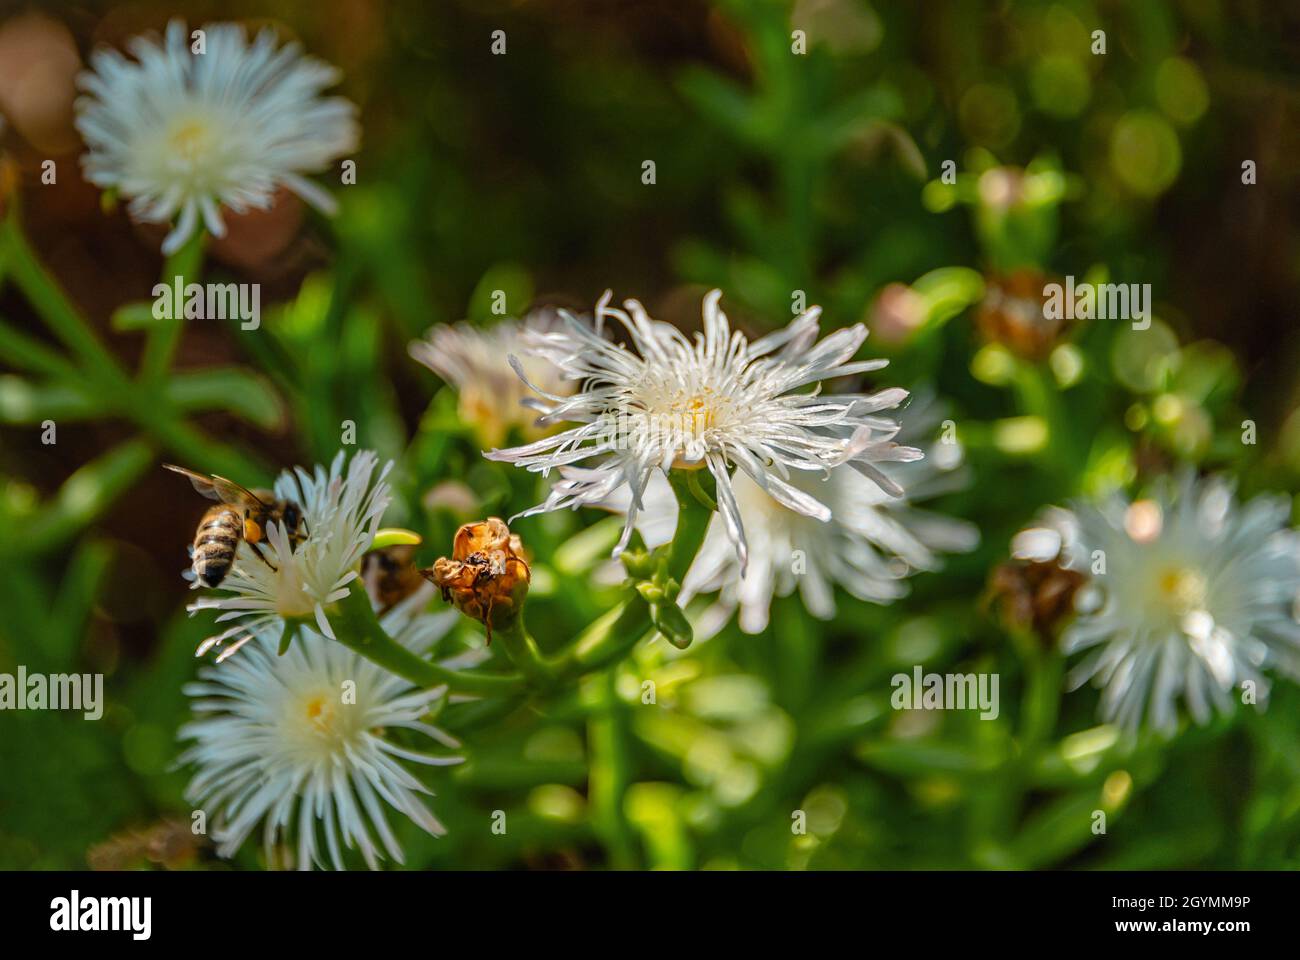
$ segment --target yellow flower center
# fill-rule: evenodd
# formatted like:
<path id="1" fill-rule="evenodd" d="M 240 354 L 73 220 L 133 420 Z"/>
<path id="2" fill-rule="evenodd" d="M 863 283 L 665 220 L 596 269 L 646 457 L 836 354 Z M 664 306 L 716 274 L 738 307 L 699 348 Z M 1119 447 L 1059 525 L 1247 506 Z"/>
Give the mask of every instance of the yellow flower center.
<path id="1" fill-rule="evenodd" d="M 210 150 L 212 143 L 211 133 L 207 124 L 197 119 L 191 119 L 180 122 L 172 130 L 168 138 L 169 146 L 182 158 L 189 161 L 194 161 Z"/>
<path id="2" fill-rule="evenodd" d="M 684 430 L 689 421 L 689 432 L 696 435 L 713 427 L 717 418 L 717 411 L 710 395 L 705 394 L 692 396 L 686 403 L 682 412 Z"/>
<path id="3" fill-rule="evenodd" d="M 1174 612 L 1184 614 L 1203 608 L 1206 600 L 1207 585 L 1204 577 L 1192 569 L 1184 567 L 1175 567 L 1164 570 L 1157 579 L 1157 588 L 1161 601 Z"/>
<path id="4" fill-rule="evenodd" d="M 319 694 L 309 698 L 305 704 L 305 713 L 308 720 L 315 729 L 322 733 L 330 733 L 333 726 L 335 715 L 334 705 L 323 695 Z"/>
<path id="5" fill-rule="evenodd" d="M 719 399 L 707 386 L 701 392 L 685 396 L 679 396 L 670 406 L 668 415 L 672 427 L 695 440 L 700 440 L 703 434 L 717 426 L 722 411 Z M 702 469 L 705 465 L 704 460 L 690 461 L 678 455 L 673 465 L 674 469 Z"/>

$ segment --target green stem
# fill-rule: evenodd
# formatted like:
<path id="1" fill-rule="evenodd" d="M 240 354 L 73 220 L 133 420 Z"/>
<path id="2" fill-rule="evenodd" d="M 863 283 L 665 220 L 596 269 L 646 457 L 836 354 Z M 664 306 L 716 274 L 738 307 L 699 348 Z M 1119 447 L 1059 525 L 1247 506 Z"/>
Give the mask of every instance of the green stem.
<path id="1" fill-rule="evenodd" d="M 612 668 L 590 680 L 599 701 L 588 724 L 588 735 L 591 760 L 588 781 L 589 804 L 594 828 L 604 840 L 609 852 L 610 864 L 614 869 L 633 869 L 637 866 L 635 835 L 625 813 L 626 792 L 632 777 L 631 763 L 628 754 L 628 721 L 616 690 L 616 668 Z"/>
<path id="2" fill-rule="evenodd" d="M 636 593 L 594 621 L 579 637 L 566 653 L 551 664 L 558 675 L 569 678 L 576 677 L 622 659 L 642 637 L 651 625 L 648 605 Z"/>
<path id="3" fill-rule="evenodd" d="M 169 368 L 184 327 L 183 303 L 173 303 L 172 316 L 157 322 L 149 328 L 140 367 L 140 378 L 143 383 L 157 384 Z M 170 286 L 179 278 L 183 289 L 187 283 L 197 282 L 202 261 L 203 243 L 206 234 L 203 229 L 197 229 L 181 248 L 166 258 L 159 281 Z"/>
<path id="4" fill-rule="evenodd" d="M 626 600 L 594 621 L 565 653 L 551 663 L 554 673 L 565 678 L 575 677 L 616 662 L 626 656 L 652 625 L 649 605 L 636 590 L 631 590 Z M 699 487 L 699 478 L 689 476 L 689 471 L 672 471 L 669 476 L 679 502 L 679 515 L 677 527 L 667 560 L 668 575 L 680 583 L 703 543 L 713 511 L 707 504 L 708 494 Z"/>
<path id="5" fill-rule="evenodd" d="M 254 477 L 264 472 L 256 463 L 233 449 L 217 443 L 173 416 L 166 404 L 140 393 L 56 282 L 35 256 L 22 231 L 16 214 L 11 214 L 0 226 L 0 250 L 4 251 L 9 274 L 26 299 L 56 335 L 80 361 L 80 377 L 97 392 L 103 407 L 130 418 L 143 431 L 183 461 L 198 466 L 210 465 L 215 471 L 231 476 Z M 187 244 L 181 253 L 196 257 L 198 248 Z"/>
<path id="6" fill-rule="evenodd" d="M 364 591 L 355 588 L 337 604 L 335 636 L 339 641 L 362 656 L 421 687 L 431 688 L 445 684 L 454 692 L 493 696 L 509 696 L 520 692 L 525 684 L 518 675 L 490 675 L 450 670 L 426 660 L 395 641 L 385 632 Z"/>
<path id="7" fill-rule="evenodd" d="M 59 353 L 38 340 L 0 320 L 0 353 L 4 354 L 8 363 L 34 373 L 43 374 L 73 386 L 84 387 L 84 378 L 78 369 Z"/>
<path id="8" fill-rule="evenodd" d="M 8 271 L 25 298 L 59 338 L 82 360 L 88 376 L 120 387 L 125 380 L 111 354 L 34 254 L 21 228 L 16 214 L 11 214 L 0 228 L 0 244 L 6 249 Z"/>
<path id="9" fill-rule="evenodd" d="M 669 554 L 668 574 L 680 584 L 704 541 L 714 509 L 708 504 L 712 499 L 700 486 L 699 478 L 693 475 L 699 471 L 674 470 L 669 473 L 670 482 L 677 496 L 679 507 L 677 526 Z"/>
<path id="10" fill-rule="evenodd" d="M 1025 658 L 1026 674 L 1024 700 L 1021 728 L 1021 745 L 1025 767 L 1031 770 L 1037 760 L 1037 754 L 1052 736 L 1059 713 L 1063 683 L 1064 662 L 1060 654 L 1050 650 L 1034 649 Z"/>
<path id="11" fill-rule="evenodd" d="M 504 649 L 510 659 L 531 685 L 542 687 L 551 685 L 555 678 L 552 667 L 543 657 L 534 639 L 528 632 L 522 611 L 511 623 L 496 630 L 492 635 Z"/>

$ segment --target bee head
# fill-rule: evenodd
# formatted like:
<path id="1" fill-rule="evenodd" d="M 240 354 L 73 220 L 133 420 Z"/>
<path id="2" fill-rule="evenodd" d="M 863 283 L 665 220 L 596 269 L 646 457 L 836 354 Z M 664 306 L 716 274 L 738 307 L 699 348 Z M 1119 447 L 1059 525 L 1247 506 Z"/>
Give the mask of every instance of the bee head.
<path id="1" fill-rule="evenodd" d="M 298 530 L 302 519 L 301 509 L 294 501 L 283 501 L 283 507 L 281 511 L 282 521 L 285 527 L 286 531 L 292 534 Z"/>

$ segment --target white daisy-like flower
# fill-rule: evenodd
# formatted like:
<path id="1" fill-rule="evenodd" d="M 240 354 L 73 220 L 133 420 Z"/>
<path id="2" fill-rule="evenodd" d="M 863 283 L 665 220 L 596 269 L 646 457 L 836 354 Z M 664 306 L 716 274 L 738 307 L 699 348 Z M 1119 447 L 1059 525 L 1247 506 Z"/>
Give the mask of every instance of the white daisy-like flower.
<path id="1" fill-rule="evenodd" d="M 91 58 L 92 69 L 79 76 L 78 85 L 87 95 L 77 99 L 77 127 L 89 148 L 82 162 L 88 181 L 129 198 L 131 214 L 145 222 L 177 222 L 162 244 L 164 255 L 179 250 L 201 221 L 214 236 L 225 235 L 220 205 L 238 213 L 270 207 L 276 189 L 282 186 L 328 214 L 336 209 L 332 196 L 302 175 L 323 170 L 339 157 L 354 151 L 360 138 L 355 106 L 345 99 L 320 95 L 342 78 L 338 69 L 304 54 L 296 42 L 281 47 L 273 30 L 264 28 L 251 42 L 241 24 L 215 24 L 203 26 L 205 51 L 195 54 L 191 36 L 183 21 L 169 22 L 164 38 L 136 37 L 128 45 L 134 61 L 113 50 L 98 50 Z"/>
<path id="2" fill-rule="evenodd" d="M 327 864 L 344 870 L 343 849 L 358 850 L 367 866 L 375 870 L 385 855 L 402 864 L 404 856 L 384 809 L 385 804 L 436 837 L 446 832 L 422 798 L 433 793 L 402 761 L 432 766 L 458 764 L 463 758 L 411 749 L 397 742 L 392 731 L 408 730 L 452 750 L 460 743 L 423 718 L 447 695 L 447 687 L 422 690 L 341 645 L 303 626 L 284 656 L 277 655 L 278 634 L 263 630 L 233 662 L 201 668 L 198 681 L 186 686 L 196 718 L 180 729 L 179 738 L 190 743 L 178 761 L 198 768 L 186 791 L 187 800 L 210 814 L 218 854 L 232 857 L 259 823 L 268 860 L 274 863 L 277 844 L 291 845 L 290 861 L 300 870 Z M 421 590 L 382 619 L 386 632 L 413 652 L 424 656 L 456 620 L 454 611 L 437 615 L 417 614 L 432 594 Z"/>
<path id="3" fill-rule="evenodd" d="M 735 479 L 736 498 L 751 547 L 749 569 L 743 572 L 716 517 L 684 581 L 678 601 L 685 607 L 696 595 L 718 593 L 715 602 L 699 617 L 698 634 L 708 637 L 722 627 L 739 608 L 739 625 L 744 632 L 756 635 L 767 628 L 773 596 L 790 596 L 797 587 L 804 606 L 815 618 L 830 619 L 836 614 L 834 588 L 837 584 L 857 599 L 886 604 L 908 593 L 906 578 L 916 571 L 933 571 L 941 567 L 940 553 L 968 552 L 979 543 L 979 532 L 972 524 L 913 506 L 961 487 L 966 481 L 961 447 L 955 441 L 930 443 L 923 462 L 884 465 L 881 469 L 906 492 L 898 497 L 888 495 L 871 479 L 842 465 L 825 476 L 806 474 L 795 479 L 802 489 L 828 504 L 832 518 L 826 523 L 792 511 L 774 501 L 744 475 Z M 910 408 L 908 425 L 899 438 L 919 443 L 939 421 L 938 408 L 927 401 Z"/>
<path id="4" fill-rule="evenodd" d="M 391 497 L 386 479 L 392 464 L 388 463 L 375 475 L 378 459 L 372 451 L 355 452 L 344 471 L 345 455 L 340 450 L 328 470 L 318 465 L 312 475 L 300 468 L 282 473 L 274 488 L 275 497 L 295 502 L 301 509 L 303 538 L 295 540 L 281 522 L 268 523 L 258 554 L 246 541 L 240 541 L 234 565 L 218 587 L 228 595 L 203 597 L 186 608 L 192 613 L 209 609 L 221 611 L 216 622 L 235 621 L 232 627 L 205 640 L 197 652 L 200 656 L 231 639 L 240 638 L 221 652 L 218 661 L 228 658 L 255 634 L 281 630 L 284 621 L 314 618 L 318 630 L 331 639 L 335 636 L 327 615 L 330 607 L 354 589 L 364 589 L 358 581 L 360 560 L 373 541 Z"/>
<path id="5" fill-rule="evenodd" d="M 1208 722 L 1212 707 L 1228 713 L 1243 684 L 1250 681 L 1261 703 L 1269 690 L 1262 668 L 1275 667 L 1294 676 L 1300 671 L 1300 633 L 1296 605 L 1300 590 L 1300 537 L 1287 527 L 1290 510 L 1288 497 L 1260 496 L 1238 506 L 1229 483 L 1219 479 L 1198 480 L 1189 471 L 1175 484 L 1166 482 L 1153 498 L 1129 502 L 1117 495 L 1096 506 L 1084 503 L 1052 514 L 1052 526 L 1027 531 L 1018 538 L 1018 553 L 1038 559 L 1059 542 L 1061 564 L 1091 576 L 1091 589 L 1080 594 L 1081 613 L 1062 636 L 1065 652 L 1091 651 L 1070 675 L 1075 688 L 1091 679 L 1102 688 L 1101 711 L 1105 719 L 1134 729 L 1145 720 L 1165 732 L 1177 727 L 1176 701 L 1181 697 L 1198 723 Z"/>
<path id="6" fill-rule="evenodd" d="M 882 368 L 887 360 L 850 362 L 868 334 L 862 323 L 836 331 L 818 342 L 820 308 L 811 308 L 782 330 L 752 341 L 732 329 L 719 305 L 720 291 L 714 290 L 703 299 L 703 332 L 691 340 L 672 325 L 651 320 L 637 300 L 625 301 L 626 311 L 610 307 L 608 291 L 597 304 L 594 327 L 565 314 L 565 327 L 553 333 L 525 334 L 534 354 L 551 361 L 566 380 L 581 385 L 569 398 L 530 385 L 545 398 L 539 423 L 575 422 L 581 425 L 521 447 L 488 452 L 488 459 L 507 461 L 545 475 L 557 468 L 582 463 L 587 468 L 556 483 L 546 501 L 520 515 L 602 503 L 625 484 L 631 493 L 627 522 L 614 554 L 626 548 L 651 477 L 674 468 L 707 468 L 716 480 L 718 508 L 729 540 L 743 568 L 747 563 L 748 547 L 730 466 L 787 509 L 826 522 L 831 509 L 791 480 L 796 474 L 824 474 L 830 468 L 846 462 L 893 494 L 902 492 L 875 465 L 880 462 L 918 460 L 921 451 L 891 442 L 899 426 L 878 413 L 898 406 L 908 394 L 897 388 L 870 395 L 819 396 L 819 382 Z M 616 319 L 630 335 L 636 352 L 602 336 L 607 318 Z M 527 379 L 517 358 L 512 360 L 521 378 Z"/>
<path id="7" fill-rule="evenodd" d="M 452 386 L 457 393 L 459 417 L 476 428 L 482 443 L 492 447 L 506 440 L 510 428 L 517 428 L 529 439 L 540 437 L 545 431 L 536 427 L 535 399 L 524 382 L 513 372 L 508 357 L 517 356 L 529 381 L 537 384 L 548 394 L 566 395 L 573 392 L 574 385 L 563 380 L 558 369 L 545 359 L 528 355 L 524 335 L 526 331 L 545 333 L 556 329 L 557 323 L 553 310 L 545 309 L 531 312 L 522 322 L 503 321 L 485 329 L 465 323 L 436 325 L 424 338 L 409 345 L 409 354 Z"/>

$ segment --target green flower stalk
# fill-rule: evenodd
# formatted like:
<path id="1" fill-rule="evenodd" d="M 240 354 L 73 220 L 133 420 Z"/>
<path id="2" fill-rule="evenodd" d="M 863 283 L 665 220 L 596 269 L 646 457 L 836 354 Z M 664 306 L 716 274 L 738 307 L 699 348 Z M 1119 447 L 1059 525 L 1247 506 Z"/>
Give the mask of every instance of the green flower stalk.
<path id="1" fill-rule="evenodd" d="M 496 675 L 450 670 L 413 653 L 386 633 L 364 591 L 354 590 L 337 603 L 335 639 L 375 663 L 423 688 L 431 688 L 446 684 L 453 692 L 491 696 L 509 696 L 522 691 L 524 684 L 519 676 Z"/>

